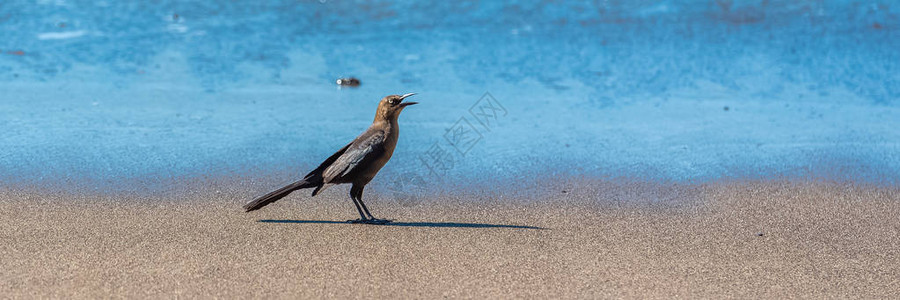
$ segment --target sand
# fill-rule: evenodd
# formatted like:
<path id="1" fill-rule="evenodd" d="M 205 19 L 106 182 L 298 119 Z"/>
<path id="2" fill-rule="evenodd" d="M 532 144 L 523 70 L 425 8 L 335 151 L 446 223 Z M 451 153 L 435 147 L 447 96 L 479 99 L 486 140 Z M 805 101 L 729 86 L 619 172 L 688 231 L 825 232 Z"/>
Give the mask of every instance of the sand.
<path id="1" fill-rule="evenodd" d="M 370 205 L 378 216 L 395 218 L 394 227 L 340 223 L 356 214 L 341 190 L 313 198 L 297 195 L 250 214 L 238 210 L 243 197 L 211 193 L 202 199 L 188 200 L 44 193 L 11 189 L 0 190 L 0 296 L 14 298 L 144 298 L 148 297 L 409 298 L 781 298 L 900 298 L 900 192 L 895 188 L 832 183 L 724 182 L 654 189 L 635 184 L 582 183 L 580 188 L 512 200 L 488 196 L 443 196 L 411 205 L 400 205 L 385 195 L 373 197 Z"/>

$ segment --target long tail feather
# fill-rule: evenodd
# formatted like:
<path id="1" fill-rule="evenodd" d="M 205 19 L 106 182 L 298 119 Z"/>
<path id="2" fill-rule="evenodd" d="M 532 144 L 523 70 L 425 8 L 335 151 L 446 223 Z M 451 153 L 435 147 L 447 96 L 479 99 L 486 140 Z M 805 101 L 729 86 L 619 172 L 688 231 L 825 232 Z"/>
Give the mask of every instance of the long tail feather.
<path id="1" fill-rule="evenodd" d="M 296 190 L 315 186 L 315 185 L 304 180 L 300 180 L 257 198 L 249 202 L 243 206 L 246 212 L 254 211 L 274 202 L 286 196 Z"/>

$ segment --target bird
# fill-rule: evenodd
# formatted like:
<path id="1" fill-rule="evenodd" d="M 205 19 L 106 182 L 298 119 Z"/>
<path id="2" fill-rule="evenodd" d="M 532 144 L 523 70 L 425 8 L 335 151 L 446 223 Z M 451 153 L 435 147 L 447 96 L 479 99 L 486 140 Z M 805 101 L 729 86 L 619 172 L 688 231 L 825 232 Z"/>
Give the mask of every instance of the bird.
<path id="1" fill-rule="evenodd" d="M 389 160 L 395 150 L 399 134 L 398 118 L 403 109 L 418 102 L 404 102 L 404 100 L 416 93 L 408 93 L 403 95 L 388 95 L 381 99 L 378 105 L 373 123 L 364 131 L 352 141 L 329 157 L 316 168 L 297 181 L 259 197 L 245 204 L 242 208 L 247 212 L 254 211 L 283 198 L 294 191 L 307 188 L 314 188 L 311 196 L 315 196 L 331 186 L 346 183 L 352 184 L 349 193 L 350 198 L 354 203 L 361 218 L 347 221 L 351 223 L 382 224 L 388 223 L 392 220 L 374 218 L 362 199 L 363 190 Z"/>

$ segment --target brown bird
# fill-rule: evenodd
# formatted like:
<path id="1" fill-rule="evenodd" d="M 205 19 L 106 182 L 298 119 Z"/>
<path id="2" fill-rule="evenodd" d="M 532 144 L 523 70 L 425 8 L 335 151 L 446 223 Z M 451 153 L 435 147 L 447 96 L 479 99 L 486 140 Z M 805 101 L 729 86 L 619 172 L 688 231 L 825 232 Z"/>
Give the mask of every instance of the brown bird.
<path id="1" fill-rule="evenodd" d="M 416 93 L 411 93 L 403 95 L 390 95 L 383 98 L 379 103 L 374 120 L 371 126 L 347 145 L 340 149 L 302 179 L 264 195 L 242 206 L 247 212 L 259 209 L 284 197 L 296 190 L 315 187 L 311 195 L 314 196 L 332 185 L 344 183 L 352 183 L 349 194 L 360 215 L 360 219 L 347 221 L 355 223 L 385 224 L 391 220 L 378 219 L 373 216 L 363 202 L 362 195 L 365 185 L 370 182 L 391 157 L 396 146 L 399 132 L 398 119 L 399 115 L 404 108 L 418 102 L 403 102 L 404 99 Z"/>

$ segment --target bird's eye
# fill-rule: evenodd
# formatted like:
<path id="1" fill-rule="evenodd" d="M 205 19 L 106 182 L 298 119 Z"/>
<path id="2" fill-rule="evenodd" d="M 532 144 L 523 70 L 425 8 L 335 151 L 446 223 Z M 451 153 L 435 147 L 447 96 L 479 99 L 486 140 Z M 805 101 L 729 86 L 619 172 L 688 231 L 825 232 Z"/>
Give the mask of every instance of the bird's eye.
<path id="1" fill-rule="evenodd" d="M 399 100 L 395 98 L 396 99 L 391 99 L 390 102 L 392 105 L 395 105 L 399 103 Z"/>

